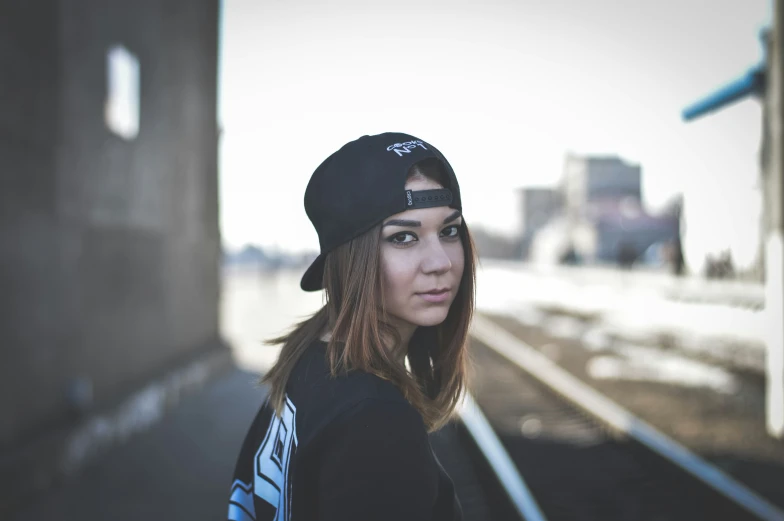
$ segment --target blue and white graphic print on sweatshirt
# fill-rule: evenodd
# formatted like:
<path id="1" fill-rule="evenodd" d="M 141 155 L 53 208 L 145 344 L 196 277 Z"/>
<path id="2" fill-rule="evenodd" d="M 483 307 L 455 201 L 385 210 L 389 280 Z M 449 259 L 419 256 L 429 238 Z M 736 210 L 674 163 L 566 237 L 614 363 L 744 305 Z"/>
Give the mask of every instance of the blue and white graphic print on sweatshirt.
<path id="1" fill-rule="evenodd" d="M 228 517 L 229 521 L 364 521 L 368 520 L 453 521 L 463 518 L 451 481 L 433 454 L 422 418 L 394 385 L 373 375 L 356 371 L 332 379 L 325 359 L 326 343 L 318 341 L 312 344 L 294 369 L 287 386 L 286 403 L 282 417 L 278 418 L 267 403 L 263 404 L 251 425 L 240 450 L 230 494 Z"/>

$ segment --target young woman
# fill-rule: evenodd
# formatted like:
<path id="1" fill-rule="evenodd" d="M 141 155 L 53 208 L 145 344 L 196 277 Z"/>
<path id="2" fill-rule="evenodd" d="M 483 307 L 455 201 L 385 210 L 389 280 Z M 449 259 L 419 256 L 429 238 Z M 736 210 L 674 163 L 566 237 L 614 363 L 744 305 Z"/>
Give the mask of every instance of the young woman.
<path id="1" fill-rule="evenodd" d="M 304 291 L 326 290 L 326 305 L 283 337 L 270 341 L 284 345 L 275 366 L 262 378 L 270 392 L 249 430 L 239 454 L 231 494 L 228 519 L 236 521 L 308 520 L 331 521 L 421 521 L 462 519 L 452 483 L 431 451 L 428 435 L 451 419 L 465 386 L 466 341 L 474 304 L 475 256 L 472 240 L 462 218 L 459 186 L 449 162 L 430 144 L 406 134 L 389 133 L 359 138 L 343 146 L 316 169 L 305 192 L 305 209 L 319 236 L 321 253 L 302 277 L 301 286 Z"/>

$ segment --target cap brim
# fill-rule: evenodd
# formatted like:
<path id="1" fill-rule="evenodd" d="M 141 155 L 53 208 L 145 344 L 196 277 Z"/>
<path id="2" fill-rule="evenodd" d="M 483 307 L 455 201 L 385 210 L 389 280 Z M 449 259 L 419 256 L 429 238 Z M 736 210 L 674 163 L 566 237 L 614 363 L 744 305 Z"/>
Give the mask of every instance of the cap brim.
<path id="1" fill-rule="evenodd" d="M 301 280 L 300 287 L 305 291 L 317 291 L 323 289 L 323 273 L 326 254 L 322 253 L 313 261 L 306 271 Z"/>

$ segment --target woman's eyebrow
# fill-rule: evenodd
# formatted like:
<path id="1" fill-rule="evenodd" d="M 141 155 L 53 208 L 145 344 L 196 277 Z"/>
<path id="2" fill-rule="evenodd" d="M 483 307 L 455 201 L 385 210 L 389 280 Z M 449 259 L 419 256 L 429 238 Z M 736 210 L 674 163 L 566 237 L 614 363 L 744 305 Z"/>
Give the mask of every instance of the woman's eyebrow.
<path id="1" fill-rule="evenodd" d="M 382 225 L 382 228 L 388 226 L 411 227 L 422 227 L 422 222 L 414 220 L 409 220 L 393 219 L 386 222 Z M 444 219 L 443 224 L 446 224 L 450 222 L 455 220 L 461 216 L 461 211 L 457 210 Z"/>
<path id="2" fill-rule="evenodd" d="M 413 220 L 406 220 L 394 219 L 383 223 L 382 228 L 388 226 L 413 227 L 421 227 L 421 222 Z"/>
<path id="3" fill-rule="evenodd" d="M 443 224 L 446 224 L 450 222 L 455 220 L 461 216 L 461 212 L 460 210 L 456 210 L 443 221 Z"/>

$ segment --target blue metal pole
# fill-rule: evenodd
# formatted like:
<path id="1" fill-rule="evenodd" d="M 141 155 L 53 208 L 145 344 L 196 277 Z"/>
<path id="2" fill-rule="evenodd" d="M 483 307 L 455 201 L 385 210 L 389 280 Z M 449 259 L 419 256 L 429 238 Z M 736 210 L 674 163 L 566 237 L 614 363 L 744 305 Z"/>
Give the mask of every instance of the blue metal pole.
<path id="1" fill-rule="evenodd" d="M 751 95 L 759 95 L 763 92 L 764 84 L 764 65 L 758 65 L 739 78 L 733 81 L 704 98 L 685 108 L 682 112 L 682 118 L 686 121 L 690 121 L 706 114 L 720 109 L 745 97 Z"/>

